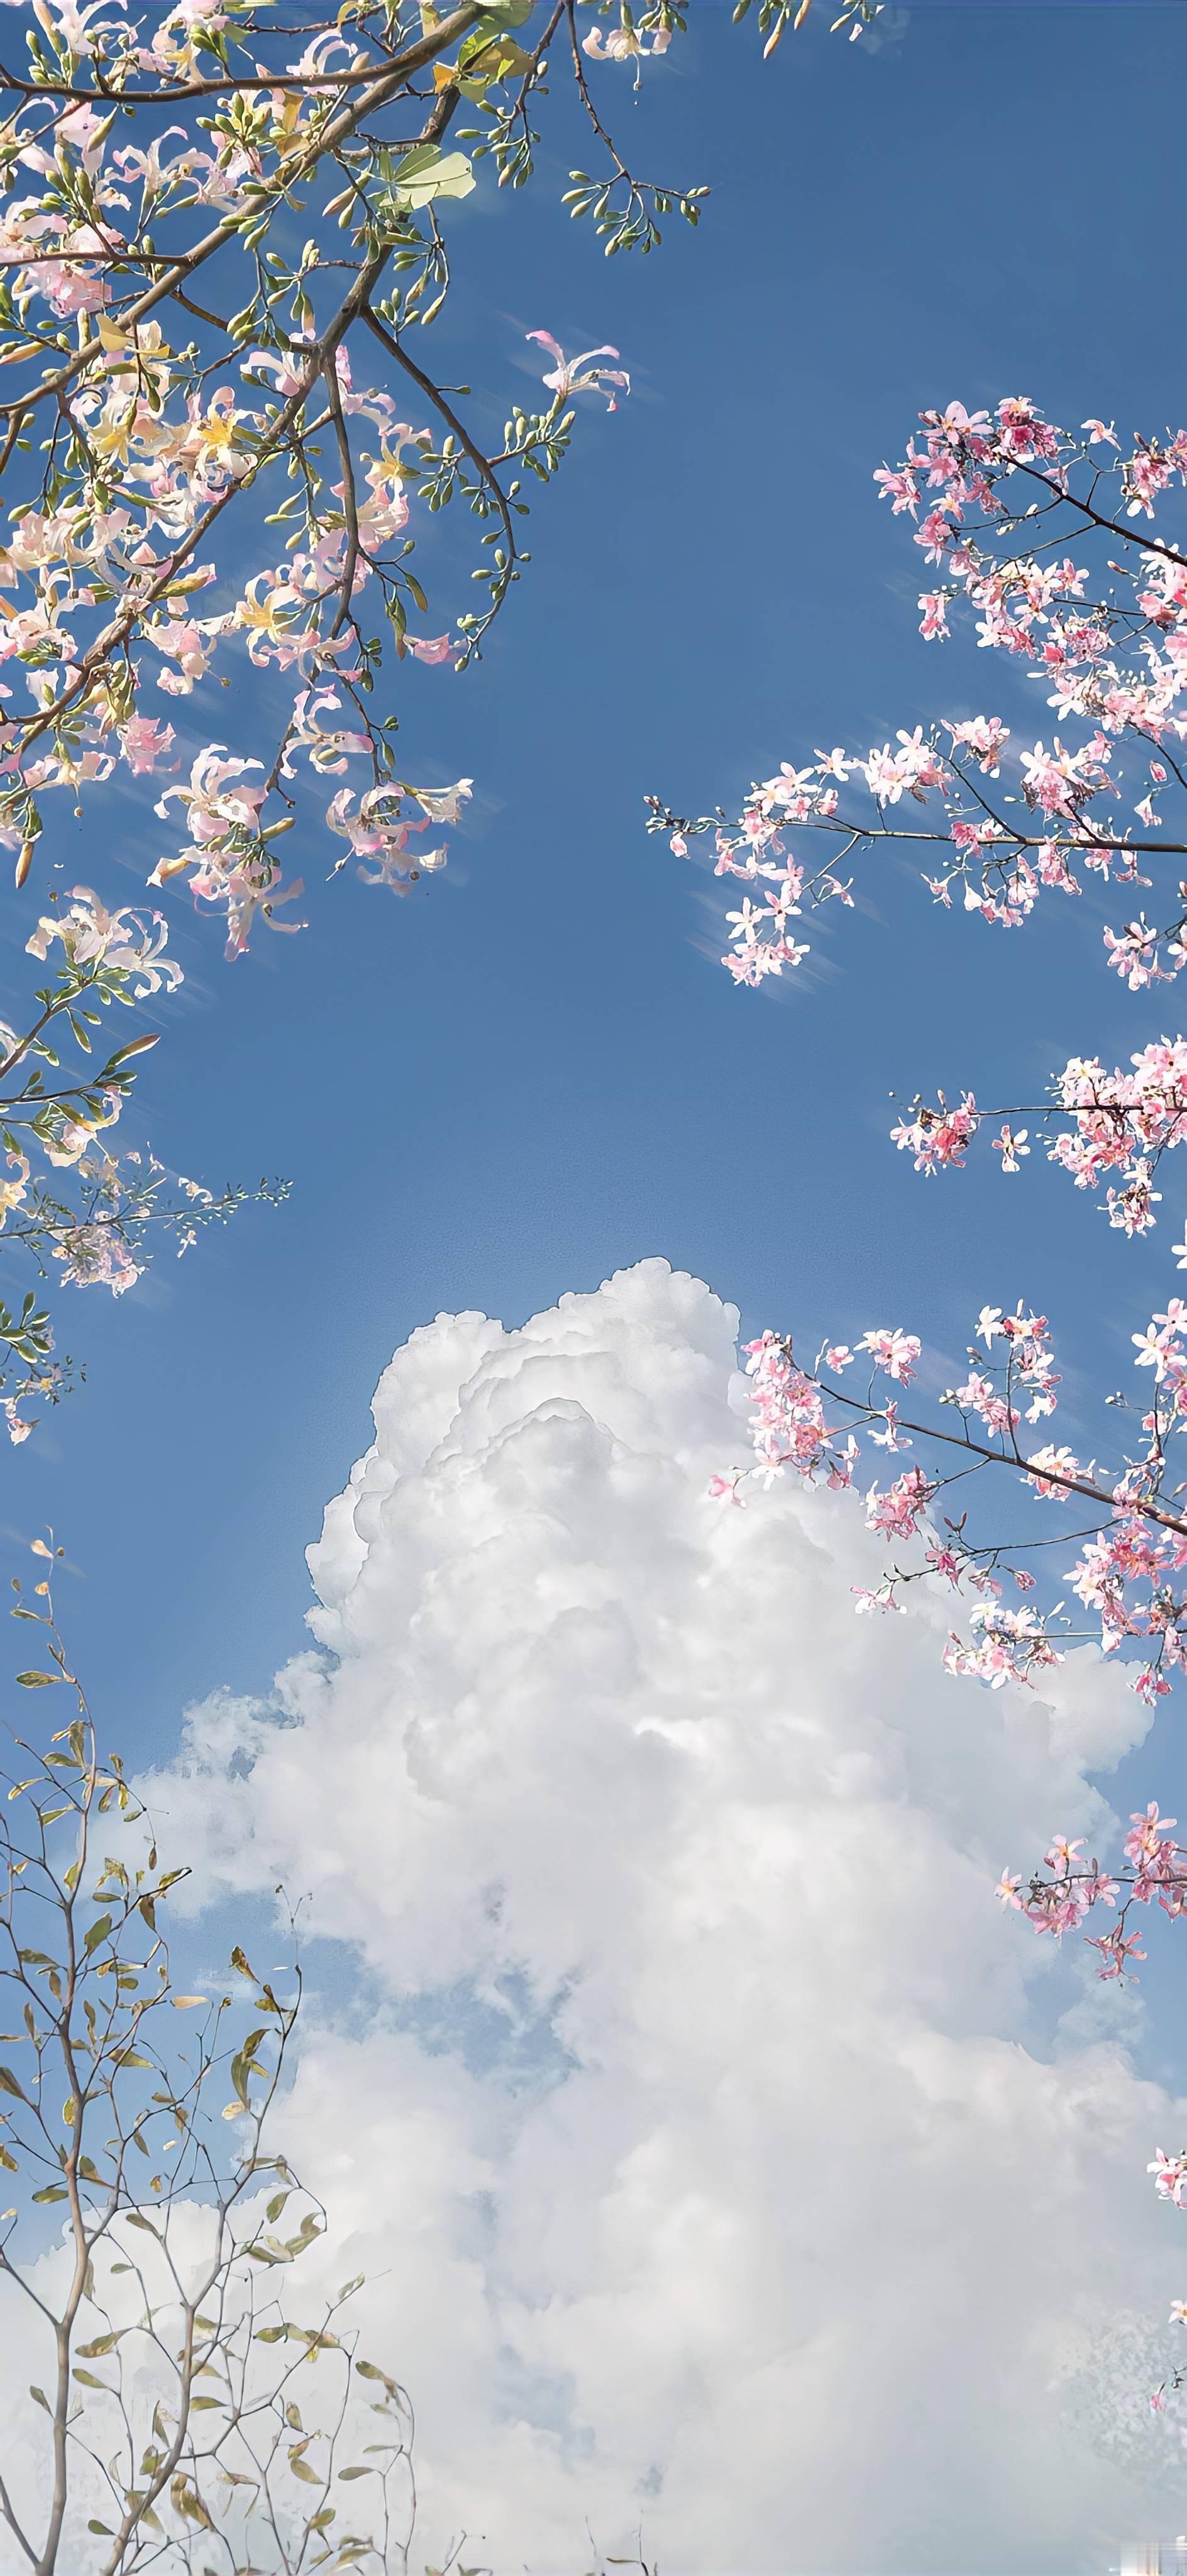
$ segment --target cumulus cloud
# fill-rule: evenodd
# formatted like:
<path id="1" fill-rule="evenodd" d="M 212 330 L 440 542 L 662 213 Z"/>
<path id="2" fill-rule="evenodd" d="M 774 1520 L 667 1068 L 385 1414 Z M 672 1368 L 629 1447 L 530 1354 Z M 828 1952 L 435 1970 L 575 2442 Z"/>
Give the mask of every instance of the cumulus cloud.
<path id="1" fill-rule="evenodd" d="M 743 1453 L 734 1314 L 700 1284 L 650 1260 L 510 1332 L 478 1315 L 439 1318 L 396 1354 L 374 1397 L 375 1437 L 310 1550 L 315 1648 L 287 1666 L 268 1705 L 221 1697 L 190 1713 L 180 1757 L 149 1785 L 154 1811 L 195 1864 L 202 1897 L 310 1890 L 312 1932 L 342 1945 L 285 2119 L 285 2144 L 332 2207 L 331 2274 L 366 2270 L 368 2326 L 418 2399 L 426 2540 L 464 2523 L 501 2567 L 578 2569 L 632 2533 L 681 2569 L 951 2571 L 1106 2565 L 1123 2535 L 1177 2515 L 1173 2443 L 1140 2412 L 1186 2254 L 1142 2170 L 1155 2142 L 1178 2145 L 1182 2113 L 1129 2062 L 1129 2013 L 1085 2025 L 1075 1972 L 991 1902 L 998 1870 L 1031 1861 L 1054 1829 L 1108 1836 L 1107 1807 L 1085 1778 L 1139 1742 L 1148 1722 L 1119 1675 L 1074 1656 L 1043 1692 L 985 1695 L 940 1670 L 945 1605 L 918 1592 L 905 1619 L 857 1620 L 851 1594 L 878 1566 L 853 1499 L 780 1486 L 739 1513 L 705 1501 L 706 1476 Z"/>

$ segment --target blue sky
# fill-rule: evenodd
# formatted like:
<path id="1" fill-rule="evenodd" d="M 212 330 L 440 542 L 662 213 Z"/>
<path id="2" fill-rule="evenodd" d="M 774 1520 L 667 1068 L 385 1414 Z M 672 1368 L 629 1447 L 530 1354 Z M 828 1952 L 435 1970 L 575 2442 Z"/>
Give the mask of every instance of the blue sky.
<path id="1" fill-rule="evenodd" d="M 64 1605 L 101 1712 L 131 1756 L 168 1747 L 183 1705 L 220 1683 L 255 1689 L 301 1640 L 306 1544 L 368 1434 L 367 1399 L 394 1346 L 441 1308 L 481 1307 L 510 1322 L 653 1251 L 739 1302 L 745 1325 L 904 1323 L 958 1354 L 981 1302 L 1027 1296 L 1061 1324 L 1067 1357 L 1120 1382 L 1131 1332 L 1168 1288 L 1171 1227 L 1127 1252 L 1093 1208 L 1034 1164 L 1011 1186 L 987 1172 L 925 1187 L 887 1145 L 887 1091 L 959 1085 L 1011 1100 L 1074 1050 L 1125 1053 L 1150 1033 L 1145 1015 L 1106 981 L 1091 903 L 1009 941 L 932 910 L 908 867 L 886 866 L 870 911 L 813 936 L 820 973 L 794 993 L 736 994 L 713 961 L 712 881 L 642 834 L 642 795 L 653 788 L 687 809 L 737 800 L 752 777 L 834 740 L 866 744 L 957 705 L 1009 708 L 1000 672 L 918 640 L 910 536 L 876 503 L 871 468 L 899 452 L 921 405 L 1029 390 L 1053 416 L 1156 427 L 1183 415 L 1180 114 L 1187 28 L 1171 6 L 893 5 L 878 47 L 828 40 L 821 0 L 805 32 L 762 67 L 756 33 L 712 6 L 633 95 L 628 73 L 602 71 L 599 90 L 642 168 L 713 188 L 698 235 L 672 222 L 660 255 L 609 263 L 555 202 L 586 145 L 561 117 L 533 191 L 493 202 L 489 182 L 457 214 L 459 288 L 434 353 L 495 425 L 537 372 L 523 334 L 547 326 L 569 347 L 615 341 L 636 389 L 614 418 L 587 403 L 572 460 L 533 518 L 534 562 L 476 673 L 402 672 L 398 700 L 411 772 L 476 780 L 473 816 L 446 877 L 403 906 L 344 877 L 328 889 L 315 835 L 297 855 L 313 891 L 310 931 L 224 968 L 215 933 L 174 909 L 188 988 L 152 1068 L 151 1139 L 168 1161 L 213 1183 L 279 1171 L 294 1183 L 283 1211 L 253 1210 L 120 1302 L 78 1297 L 69 1322 L 90 1382 L 6 1468 L 1 1516 L 13 1542 L 53 1519 L 82 1575 Z M 158 834 L 145 801 L 55 826 L 70 870 L 133 887 Z M 457 603 L 422 548 L 434 633 Z M 216 709 L 237 750 L 234 700 Z"/>

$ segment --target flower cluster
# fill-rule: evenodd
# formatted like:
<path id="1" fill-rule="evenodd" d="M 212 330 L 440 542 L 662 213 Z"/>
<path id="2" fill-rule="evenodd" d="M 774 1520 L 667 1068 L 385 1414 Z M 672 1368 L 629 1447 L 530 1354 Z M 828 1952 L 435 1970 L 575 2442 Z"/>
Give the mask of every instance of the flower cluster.
<path id="1" fill-rule="evenodd" d="M 19 852 L 18 878 L 25 876 L 42 827 L 41 797 L 60 786 L 77 801 L 123 764 L 137 777 L 174 769 L 175 728 L 143 707 L 146 688 L 188 698 L 217 676 L 216 661 L 245 647 L 250 662 L 292 672 L 299 683 L 270 764 L 209 741 L 191 762 L 189 787 L 165 786 L 157 814 L 179 800 L 187 812 L 189 847 L 163 855 L 149 882 L 160 887 L 186 872 L 195 901 L 225 916 L 227 955 L 242 955 L 257 916 L 276 928 L 299 926 L 277 915 L 302 889 L 284 884 L 273 843 L 293 826 L 298 760 L 323 777 L 363 760 L 374 782 L 361 797 L 365 810 L 412 794 L 396 777 L 390 729 L 376 726 L 368 708 L 379 649 L 358 624 L 363 592 L 377 585 L 399 657 L 449 665 L 465 644 L 410 633 L 406 610 L 420 586 L 392 547 L 409 520 L 407 489 L 435 473 L 431 434 L 396 422 L 390 394 L 353 390 L 346 351 L 338 347 L 328 381 L 319 348 L 284 358 L 258 349 L 238 366 L 245 384 L 258 385 L 271 360 L 278 402 L 259 409 L 227 385 L 201 396 L 189 390 L 198 359 L 167 347 L 156 320 L 124 327 L 103 312 L 68 412 L 76 427 L 50 508 L 16 503 L 10 540 L 0 551 L 0 585 L 31 597 L 0 620 L 0 661 L 24 662 L 34 711 L 0 715 L 0 840 Z M 319 395 L 340 422 L 339 482 L 306 487 L 300 545 L 288 561 L 233 573 L 230 602 L 200 616 L 195 595 L 227 584 L 217 560 L 195 561 L 193 550 L 241 484 L 306 447 Z M 445 861 L 441 850 L 424 866 L 382 867 L 364 880 L 405 888 Z M 380 452 L 354 452 L 349 415 L 379 426 Z M 557 396 L 544 449 L 564 447 Z M 343 796 L 335 794 L 325 819 L 332 833 L 342 830 Z"/>
<path id="2" fill-rule="evenodd" d="M 1079 1929 L 1097 1906 L 1109 1909 L 1117 1917 L 1105 1934 L 1083 1936 L 1101 1955 L 1098 1975 L 1107 1981 L 1133 1975 L 1132 1962 L 1146 1957 L 1139 1944 L 1143 1934 L 1125 1929 L 1132 1906 L 1156 1902 L 1172 1920 L 1187 1914 L 1187 1849 L 1172 1839 L 1176 1818 L 1162 1816 L 1153 1800 L 1144 1811 L 1134 1812 L 1124 1844 L 1124 1864 L 1114 1875 L 1102 1870 L 1097 1860 L 1083 1861 L 1084 1840 L 1055 1835 L 1040 1867 L 1025 1886 L 1019 1873 L 1003 1872 L 995 1891 L 1004 1909 L 1018 1909 L 1039 1933 L 1057 1936 Z M 1182 2207 L 1187 2184 L 1187 2158 L 1166 2159 L 1161 2150 L 1151 2167 L 1159 2194 Z"/>
<path id="3" fill-rule="evenodd" d="M 36 1016 L 23 1032 L 0 1026 L 0 1231 L 7 1252 L 27 1254 L 44 1280 L 53 1262 L 61 1286 L 106 1286 L 117 1297 L 133 1286 L 145 1266 L 149 1237 L 168 1233 L 182 1253 L 195 1241 L 198 1228 L 226 1219 L 249 1193 L 233 1188 L 217 1198 L 195 1181 L 172 1177 L 158 1158 L 136 1147 L 118 1156 L 107 1143 L 133 1092 L 138 1061 L 158 1043 L 155 1032 L 140 1032 L 93 1067 L 94 1036 L 109 1009 L 172 996 L 183 978 L 168 950 L 164 917 L 127 906 L 111 912 L 90 887 L 78 886 L 40 918 L 26 944 L 30 956 L 53 967 L 53 980 L 38 991 Z M 0 1300 L 0 1405 L 11 1441 L 21 1443 L 33 1427 L 28 1402 L 60 1400 L 69 1380 L 55 1357 L 51 1318 L 31 1290 L 13 1312 Z M 273 1201 L 285 1194 L 281 1184 L 263 1184 L 256 1195 Z M 73 1071 L 61 1059 L 68 1045 L 83 1058 Z"/>
<path id="4" fill-rule="evenodd" d="M 1116 1067 L 1110 1075 L 1098 1058 L 1072 1058 L 1051 1080 L 1048 1101 L 1029 1104 L 1026 1114 L 1043 1123 L 1034 1132 L 1050 1160 L 1068 1171 L 1078 1188 L 1094 1190 L 1106 1179 L 1104 1207 L 1110 1224 L 1131 1236 L 1151 1229 L 1162 1194 L 1152 1185 L 1163 1155 L 1187 1139 L 1187 1040 L 1164 1037 L 1131 1056 L 1132 1072 Z M 893 1143 L 912 1157 L 915 1169 L 927 1175 L 963 1166 L 969 1145 L 985 1121 L 1004 1117 L 1001 1109 L 981 1110 L 973 1093 L 967 1092 L 952 1106 L 941 1093 L 934 1104 L 915 1099 L 890 1130 Z M 993 1143 L 1004 1173 L 1016 1174 L 1031 1153 L 1031 1129 L 1012 1127 L 1013 1109 Z"/>
<path id="5" fill-rule="evenodd" d="M 1187 1431 L 1187 1303 L 1176 1298 L 1133 1337 L 1136 1367 L 1153 1372 L 1140 1415 L 1144 1446 L 1116 1472 L 1081 1460 L 1066 1443 L 1022 1444 L 1025 1431 L 1056 1412 L 1060 1381 L 1047 1318 L 1024 1309 L 982 1308 L 965 1378 L 937 1394 L 959 1426 L 903 1416 L 900 1396 L 877 1384 L 880 1376 L 902 1390 L 911 1387 L 922 1358 L 920 1338 L 899 1328 L 870 1328 L 853 1343 L 827 1342 L 809 1368 L 797 1362 L 791 1338 L 768 1331 L 746 1346 L 754 1464 L 711 1479 L 712 1496 L 742 1506 L 750 1482 L 766 1485 L 787 1471 L 837 1490 L 856 1484 L 864 1441 L 888 1454 L 924 1445 L 932 1459 L 926 1469 L 913 1459 L 884 1490 L 876 1481 L 865 1494 L 867 1527 L 894 1545 L 896 1554 L 878 1587 L 856 1591 L 858 1611 L 902 1610 L 908 1585 L 927 1578 L 943 1580 L 955 1594 L 976 1594 L 965 1635 L 951 1633 L 944 1660 L 948 1671 L 1001 1687 L 1011 1679 L 1026 1681 L 1061 1660 L 1072 1628 L 1062 1600 L 1047 1611 L 1028 1598 L 1008 1604 L 1004 1587 L 1029 1597 L 1038 1583 L 1026 1556 L 1068 1543 L 1058 1533 L 988 1545 L 969 1531 L 967 1513 L 935 1523 L 932 1506 L 969 1465 L 1005 1467 L 1040 1502 L 1086 1509 L 1092 1526 L 1079 1532 L 1079 1553 L 1063 1573 L 1072 1595 L 1092 1618 L 1103 1652 L 1139 1648 L 1129 1666 L 1131 1686 L 1150 1706 L 1168 1691 L 1172 1674 L 1187 1664 L 1187 1519 L 1181 1511 L 1172 1443 Z M 842 1380 L 864 1361 L 869 1371 L 865 1394 L 852 1394 Z M 906 1542 L 919 1542 L 905 1562 L 896 1551 Z"/>

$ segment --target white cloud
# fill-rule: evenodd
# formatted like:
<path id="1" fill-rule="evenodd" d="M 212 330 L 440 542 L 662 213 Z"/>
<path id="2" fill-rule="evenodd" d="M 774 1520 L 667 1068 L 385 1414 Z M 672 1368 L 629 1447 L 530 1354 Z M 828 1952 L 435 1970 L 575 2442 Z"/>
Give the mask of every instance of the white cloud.
<path id="1" fill-rule="evenodd" d="M 945 1605 L 916 1594 L 907 1619 L 856 1620 L 850 1593 L 878 1564 L 852 1499 L 778 1488 L 740 1513 L 705 1501 L 706 1475 L 742 1455 L 731 1309 L 655 1260 L 508 1333 L 477 1315 L 438 1319 L 396 1355 L 375 1396 L 376 1438 L 310 1551 L 318 1648 L 286 1668 L 272 1709 L 222 1698 L 190 1714 L 183 1754 L 151 1789 L 204 1894 L 311 1890 L 313 1931 L 354 1945 L 366 1968 L 346 2023 L 328 2002 L 285 2118 L 285 2143 L 333 2209 L 332 2275 L 366 2268 L 376 2340 L 417 2396 L 427 2540 L 454 2523 L 488 2535 L 496 2566 L 585 2567 L 584 2517 L 610 2549 L 638 2524 L 663 2563 L 685 2569 L 945 2571 L 1104 2566 L 1126 2533 L 1176 2516 L 1173 2447 L 1140 2412 L 1187 2256 L 1142 2170 L 1155 2142 L 1178 2145 L 1181 2113 L 1072 2011 L 1045 2057 L 1047 2027 L 1081 1992 L 1072 1972 L 991 1902 L 998 1869 L 1030 1863 L 1052 1830 L 1108 1832 L 1107 1810 L 1083 1777 L 1139 1742 L 1147 1722 L 1121 1677 L 1074 1657 L 1045 1695 L 983 1694 L 939 1669 Z"/>

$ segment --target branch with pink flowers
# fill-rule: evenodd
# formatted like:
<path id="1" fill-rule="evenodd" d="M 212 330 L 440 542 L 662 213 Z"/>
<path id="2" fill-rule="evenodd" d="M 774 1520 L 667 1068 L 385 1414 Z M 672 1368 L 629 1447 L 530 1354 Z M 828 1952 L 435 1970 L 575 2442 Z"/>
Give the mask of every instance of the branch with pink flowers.
<path id="1" fill-rule="evenodd" d="M 1142 1446 L 1112 1474 L 1080 1461 L 1067 1445 L 1021 1446 L 1020 1430 L 1054 1414 L 1060 1381 L 1046 1317 L 984 1307 L 965 1381 L 940 1393 L 952 1427 L 905 1412 L 879 1378 L 906 1389 L 922 1358 L 919 1336 L 899 1330 L 870 1329 L 853 1345 L 827 1344 L 807 1368 L 797 1363 L 791 1338 L 768 1331 L 747 1347 L 754 1460 L 712 1479 L 713 1497 L 741 1504 L 751 1484 L 766 1485 L 789 1472 L 835 1490 L 856 1487 L 865 1444 L 890 1456 L 922 1444 L 928 1464 L 904 1467 L 884 1491 L 876 1481 L 865 1491 L 866 1523 L 896 1550 L 878 1586 L 855 1594 L 859 1612 L 902 1610 L 904 1590 L 924 1578 L 941 1579 L 954 1595 L 976 1594 L 966 1636 L 952 1631 L 944 1658 L 947 1669 L 1000 1686 L 1058 1663 L 1072 1637 L 1093 1633 L 1110 1656 L 1140 1640 L 1143 1659 L 1131 1666 L 1132 1687 L 1152 1704 L 1187 1660 L 1187 1589 L 1175 1580 L 1187 1563 L 1187 1519 L 1180 1506 L 1181 1485 L 1168 1484 L 1187 1423 L 1187 1303 L 1176 1299 L 1134 1339 L 1137 1365 L 1154 1373 L 1140 1413 Z M 1043 1503 L 1090 1505 L 1090 1527 L 1003 1541 L 970 1532 L 968 1504 L 957 1516 L 936 1512 L 940 1497 L 991 1468 L 1006 1469 Z M 1062 1576 L 1096 1627 L 1074 1631 L 1063 1605 L 1006 1607 L 1005 1586 L 1031 1596 L 1037 1576 L 1021 1559 L 1076 1542 L 1081 1554 Z M 864 1359 L 870 1369 L 866 1392 L 854 1396 L 839 1381 Z M 1115 1410 L 1128 1409 L 1120 1395 L 1107 1399 Z"/>
<path id="2" fill-rule="evenodd" d="M 1082 894 L 1086 879 L 1147 890 L 1150 866 L 1187 857 L 1187 770 L 1187 547 L 1151 533 L 1156 507 L 1168 508 L 1187 483 L 1187 431 L 1140 439 L 1123 455 L 1114 430 L 1093 419 L 1074 434 L 1048 425 L 1030 400 L 1014 399 L 971 417 L 960 404 L 922 414 L 922 433 L 898 467 L 879 469 L 876 479 L 895 514 L 909 514 L 935 586 L 919 596 L 924 638 L 945 639 L 950 610 L 972 614 L 979 646 L 1003 653 L 1046 688 L 1052 724 L 1075 730 L 1016 746 L 1012 730 L 996 712 L 920 726 L 862 754 L 838 747 L 751 788 L 735 827 L 720 812 L 689 819 L 650 797 L 648 830 L 668 832 L 680 857 L 694 837 L 714 834 L 717 872 L 747 883 L 724 964 L 743 986 L 795 968 L 809 951 L 791 926 L 828 902 L 852 906 L 854 881 L 837 870 L 892 844 L 944 852 L 922 871 L 934 902 L 961 906 L 998 929 L 1019 929 L 1042 899 Z M 1157 926 L 1140 914 L 1104 930 L 1106 956 L 1134 992 L 1174 978 L 1187 960 L 1187 883 L 1175 882 L 1172 907 Z M 788 848 L 790 834 L 828 837 L 836 854 L 819 868 Z"/>
<path id="3" fill-rule="evenodd" d="M 1105 1981 L 1136 1983 L 1135 1961 L 1144 1962 L 1148 1954 L 1141 1945 L 1149 1933 L 1128 1927 L 1134 1907 L 1156 1905 L 1167 1921 L 1177 1922 L 1187 1916 L 1187 1847 L 1173 1839 L 1177 1819 L 1161 1815 L 1155 1800 L 1131 1815 L 1122 1864 L 1110 1873 L 1095 1857 L 1084 1860 L 1085 1839 L 1054 1835 L 1041 1863 L 1025 1883 L 1020 1873 L 1004 1869 L 995 1892 L 1005 1912 L 1019 1911 L 1039 1935 L 1049 1935 L 1061 1942 L 1065 1934 L 1080 1932 L 1088 1919 L 1106 1919 L 1109 1929 L 1082 1935 L 1099 1956 L 1098 1977 Z M 1187 2209 L 1187 2150 L 1172 2154 L 1157 2146 L 1148 2167 L 1159 2199 L 1179 2210 Z M 1187 2388 L 1187 2363 L 1174 2366 L 1148 2399 L 1155 2417 L 1168 2414 L 1168 2401 Z M 1187 2302 L 1179 2298 L 1171 2303 L 1169 2324 L 1187 2326 Z"/>
<path id="4" fill-rule="evenodd" d="M 895 516 L 910 520 L 930 578 L 919 600 L 923 639 L 942 642 L 956 616 L 973 618 L 978 643 L 1042 686 L 1051 718 L 1032 742 L 997 713 L 957 714 L 859 754 L 838 745 L 751 788 L 735 825 L 722 810 L 689 818 L 650 798 L 648 830 L 667 833 L 677 857 L 711 835 L 717 876 L 742 884 L 723 963 L 743 990 L 797 971 L 810 952 L 800 926 L 827 905 L 851 909 L 887 851 L 916 851 L 933 902 L 1018 934 L 1038 905 L 1081 896 L 1089 883 L 1156 892 L 1154 905 L 1104 927 L 1105 957 L 1133 995 L 1174 982 L 1187 960 L 1187 616 L 1187 430 L 1120 443 L 1115 426 L 1094 418 L 1070 432 L 1046 423 L 1033 402 L 1011 397 L 991 414 L 927 410 L 903 460 L 875 477 Z M 1107 1393 L 1114 1465 L 1031 1435 L 1057 1410 L 1060 1381 L 1047 1317 L 984 1305 L 960 1383 L 941 1387 L 936 1408 L 906 1396 L 924 1358 L 919 1335 L 875 1326 L 800 1363 L 790 1335 L 767 1331 L 747 1346 L 752 1461 L 711 1479 L 714 1497 L 742 1504 L 751 1489 L 789 1473 L 839 1490 L 863 1484 L 866 1522 L 887 1550 L 882 1579 L 855 1594 L 859 1613 L 902 1611 L 911 1585 L 940 1582 L 970 1610 L 943 1653 L 947 1670 L 997 1687 L 1034 1683 L 1082 1635 L 1125 1663 L 1133 1689 L 1153 1709 L 1187 1662 L 1187 1485 L 1178 1444 L 1187 1429 L 1187 1301 L 1171 1295 L 1131 1337 L 1142 1396 Z M 970 1089 L 913 1101 L 898 1114 L 891 1139 L 925 1177 L 960 1168 L 988 1121 L 1004 1175 L 1053 1164 L 1102 1200 L 1111 1230 L 1144 1239 L 1156 1228 L 1165 1160 L 1187 1135 L 1187 1039 L 1150 1032 L 1122 1068 L 1087 1050 L 1053 1073 L 1047 1096 L 987 1109 Z M 996 1894 L 1046 1936 L 1085 1930 L 1104 1979 L 1128 1980 L 1145 1954 L 1134 1908 L 1154 1905 L 1171 1921 L 1187 1914 L 1187 1853 L 1154 1803 L 1132 1818 L 1121 1867 L 1111 1872 L 1059 1834 L 1028 1881 L 1007 1868 Z M 1042 1516 L 1034 1535 L 999 1536 L 989 1513 L 1004 1470 Z M 1187 2208 L 1187 2155 L 1158 2152 L 1150 2168 L 1161 2198 Z M 916 1453 L 885 1483 L 868 1480 L 872 1451 Z M 1149 2400 L 1157 2415 L 1187 2385 L 1187 2366 L 1173 2370 Z M 1072 1610 L 1034 1570 L 1054 1547 Z M 1187 1269 L 1187 1234 L 1171 1251 Z"/>

